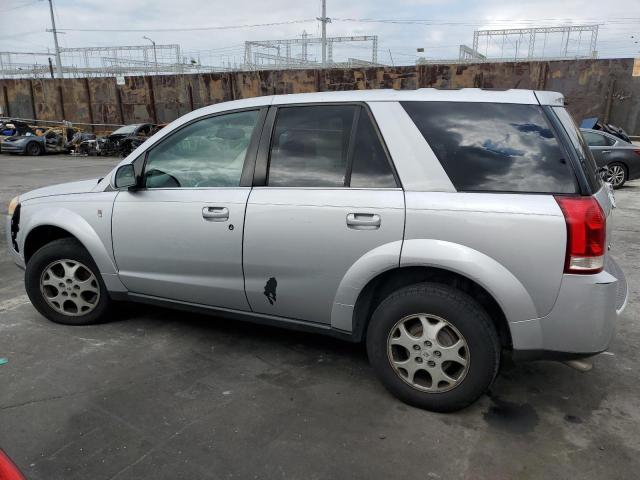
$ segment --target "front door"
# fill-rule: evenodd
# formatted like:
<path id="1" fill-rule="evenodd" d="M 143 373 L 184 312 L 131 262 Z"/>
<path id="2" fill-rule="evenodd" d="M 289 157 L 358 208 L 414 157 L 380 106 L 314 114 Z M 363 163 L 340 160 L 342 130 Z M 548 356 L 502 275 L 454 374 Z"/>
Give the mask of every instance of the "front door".
<path id="1" fill-rule="evenodd" d="M 255 186 L 249 198 L 245 223 L 244 262 L 246 294 L 254 312 L 320 323 L 329 323 L 333 302 L 339 285 L 348 269 L 361 257 L 376 247 L 394 242 L 399 260 L 404 221 L 404 197 L 368 110 L 361 105 L 335 105 L 279 107 L 270 141 L 268 169 L 262 186 Z M 256 178 L 260 177 L 259 164 L 256 168 Z"/>
<path id="2" fill-rule="evenodd" d="M 256 127 L 263 116 L 259 110 L 247 110 L 208 117 L 189 124 L 170 134 L 148 151 L 142 177 L 143 189 L 119 192 L 114 205 L 112 227 L 114 253 L 122 282 L 133 293 L 200 304 L 248 311 L 242 272 L 242 241 L 245 209 L 251 186 L 241 186 L 245 165 L 255 160 Z"/>

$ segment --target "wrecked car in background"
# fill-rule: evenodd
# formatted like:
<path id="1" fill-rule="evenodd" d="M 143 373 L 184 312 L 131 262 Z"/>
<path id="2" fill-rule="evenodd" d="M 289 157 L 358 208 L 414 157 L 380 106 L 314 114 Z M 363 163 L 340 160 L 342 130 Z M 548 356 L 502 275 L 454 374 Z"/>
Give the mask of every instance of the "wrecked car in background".
<path id="1" fill-rule="evenodd" d="M 602 131 L 609 134 L 614 136 L 624 141 L 624 142 L 631 143 L 631 141 L 626 131 L 620 127 L 607 123 L 600 121 L 598 117 L 591 117 L 583 119 L 580 125 L 580 129 Z"/>
<path id="2" fill-rule="evenodd" d="M 80 129 L 69 127 L 32 127 L 31 130 L 22 135 L 15 135 L 4 138 L 0 143 L 0 150 L 4 153 L 22 154 L 32 156 L 37 156 L 46 153 L 67 153 L 69 150 L 69 142 Z"/>
<path id="3" fill-rule="evenodd" d="M 0 152 L 1 150 L 1 142 L 10 137 L 18 135 L 21 136 L 29 134 L 35 134 L 35 133 L 32 127 L 23 121 L 10 119 L 11 120 L 6 120 L 0 121 Z"/>
<path id="4" fill-rule="evenodd" d="M 105 137 L 97 139 L 95 146 L 98 155 L 111 156 L 126 156 L 150 137 L 157 126 L 149 123 L 136 124 L 126 125 L 117 129 L 109 135 Z"/>

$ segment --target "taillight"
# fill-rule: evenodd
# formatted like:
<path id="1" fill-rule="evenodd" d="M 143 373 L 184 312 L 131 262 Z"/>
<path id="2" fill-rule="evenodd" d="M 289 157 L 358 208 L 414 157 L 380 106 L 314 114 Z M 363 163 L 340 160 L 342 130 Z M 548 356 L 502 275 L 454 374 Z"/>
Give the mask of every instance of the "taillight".
<path id="1" fill-rule="evenodd" d="M 18 469 L 15 465 L 4 452 L 0 449 L 0 480 L 25 480 L 25 478 Z"/>
<path id="2" fill-rule="evenodd" d="M 564 272 L 575 274 L 592 274 L 603 270 L 606 244 L 606 219 L 603 211 L 596 199 L 592 197 L 579 197 L 557 196 L 555 198 L 563 213 L 567 229 L 567 239 L 566 256 Z"/>
<path id="3" fill-rule="evenodd" d="M 634 153 L 640 156 L 640 150 L 633 150 Z"/>

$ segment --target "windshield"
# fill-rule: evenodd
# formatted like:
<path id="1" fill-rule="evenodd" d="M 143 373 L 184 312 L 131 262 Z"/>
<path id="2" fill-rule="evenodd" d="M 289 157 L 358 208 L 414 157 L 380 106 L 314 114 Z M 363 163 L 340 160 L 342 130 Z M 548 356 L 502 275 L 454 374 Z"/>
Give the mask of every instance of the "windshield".
<path id="1" fill-rule="evenodd" d="M 602 184 L 595 161 L 585 140 L 569 113 L 564 107 L 553 107 L 553 109 L 568 135 L 577 154 L 580 162 L 583 168 L 588 181 L 594 191 L 599 190 Z"/>
<path id="2" fill-rule="evenodd" d="M 129 134 L 134 133 L 138 125 L 128 125 L 121 127 L 113 132 L 111 133 L 114 134 Z"/>

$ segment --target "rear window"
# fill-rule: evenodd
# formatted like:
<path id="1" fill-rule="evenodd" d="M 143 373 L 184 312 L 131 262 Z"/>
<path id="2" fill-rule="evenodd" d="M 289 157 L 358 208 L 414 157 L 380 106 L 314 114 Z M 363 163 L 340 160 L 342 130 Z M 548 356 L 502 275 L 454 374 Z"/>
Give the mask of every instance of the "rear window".
<path id="1" fill-rule="evenodd" d="M 540 106 L 532 105 L 465 102 L 402 102 L 402 105 L 427 141 L 447 174 L 458 191 L 542 193 L 575 193 L 579 190 L 576 177 L 555 136 Z"/>
<path id="2" fill-rule="evenodd" d="M 559 119 L 571 142 L 578 157 L 580 163 L 591 188 L 594 192 L 599 190 L 602 183 L 598 174 L 598 170 L 594 159 L 589 148 L 575 123 L 567 110 L 563 107 L 553 107 L 553 111 Z"/>

